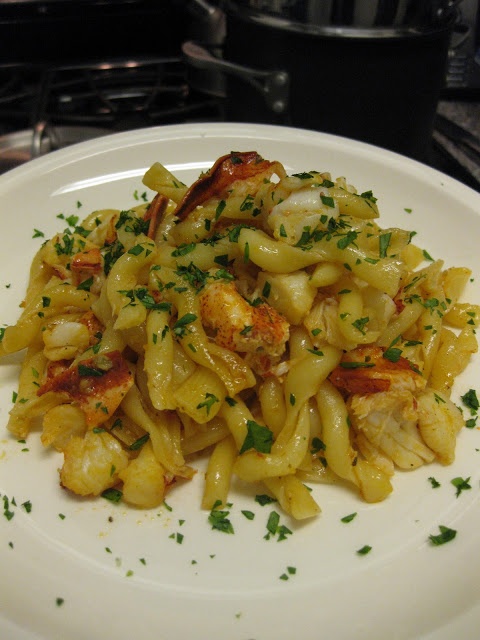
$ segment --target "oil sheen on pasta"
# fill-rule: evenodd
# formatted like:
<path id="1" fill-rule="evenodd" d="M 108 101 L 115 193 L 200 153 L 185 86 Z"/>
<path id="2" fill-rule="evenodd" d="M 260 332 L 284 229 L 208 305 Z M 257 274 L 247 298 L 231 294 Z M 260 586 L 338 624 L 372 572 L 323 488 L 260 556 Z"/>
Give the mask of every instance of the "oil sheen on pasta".
<path id="1" fill-rule="evenodd" d="M 379 227 L 377 201 L 370 191 L 359 193 L 345 180 L 317 170 L 287 175 L 281 162 L 264 160 L 255 152 L 237 152 L 220 157 L 211 169 L 188 188 L 158 162 L 147 171 L 143 181 L 151 196 L 148 202 L 127 210 L 102 209 L 44 243 L 33 260 L 23 310 L 16 324 L 3 330 L 1 355 L 25 350 L 15 405 L 10 412 L 8 430 L 21 439 L 40 426 L 42 444 L 64 454 L 59 483 L 79 496 L 97 496 L 115 487 L 126 503 L 141 508 L 157 507 L 181 479 L 189 480 L 196 474 L 195 461 L 201 456 L 208 459 L 201 508 L 210 509 L 225 504 L 238 481 L 252 484 L 252 492 L 269 492 L 289 515 L 299 520 L 317 515 L 321 509 L 305 483 L 334 483 L 340 481 L 371 503 L 385 499 L 392 490 L 391 479 L 396 469 L 411 470 L 434 462 L 446 465 L 453 462 L 457 437 L 465 421 L 450 397 L 452 385 L 477 350 L 476 329 L 479 306 L 459 301 L 471 271 L 461 267 L 446 267 L 413 244 L 410 231 Z"/>

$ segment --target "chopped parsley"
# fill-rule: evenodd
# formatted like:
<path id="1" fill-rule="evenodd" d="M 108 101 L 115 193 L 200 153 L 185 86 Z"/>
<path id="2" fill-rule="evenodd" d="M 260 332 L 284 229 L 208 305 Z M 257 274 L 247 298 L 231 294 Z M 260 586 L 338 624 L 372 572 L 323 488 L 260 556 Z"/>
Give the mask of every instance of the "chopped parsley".
<path id="1" fill-rule="evenodd" d="M 318 453 L 321 451 L 325 451 L 326 447 L 325 443 L 318 437 L 314 437 L 312 438 L 311 447 L 311 452 L 313 455 Z"/>
<path id="2" fill-rule="evenodd" d="M 402 354 L 402 350 L 398 348 L 392 347 L 388 347 L 383 354 L 383 357 L 388 360 L 394 363 L 398 362 Z"/>
<path id="3" fill-rule="evenodd" d="M 141 449 L 145 443 L 149 440 L 150 436 L 148 433 L 135 440 L 129 447 L 129 449 L 135 451 Z"/>
<path id="4" fill-rule="evenodd" d="M 172 257 L 177 257 L 186 255 L 190 253 L 195 250 L 197 244 L 193 243 L 188 243 L 190 244 L 182 244 L 180 245 L 171 253 Z"/>
<path id="5" fill-rule="evenodd" d="M 285 581 L 289 579 L 291 575 L 292 576 L 295 575 L 297 570 L 296 567 L 290 566 L 288 566 L 286 572 L 285 572 L 280 575 L 280 579 Z"/>
<path id="6" fill-rule="evenodd" d="M 205 395 L 205 400 L 197 405 L 197 409 L 205 408 L 206 410 L 207 415 L 209 415 L 211 409 L 214 404 L 219 402 L 219 400 L 214 394 L 207 392 Z"/>
<path id="7" fill-rule="evenodd" d="M 322 194 L 320 196 L 321 201 L 323 205 L 330 208 L 334 208 L 335 207 L 335 203 L 334 198 L 330 196 L 326 196 Z"/>
<path id="8" fill-rule="evenodd" d="M 318 357 L 320 357 L 324 356 L 324 352 L 321 351 L 321 350 L 313 348 L 312 349 L 308 348 L 307 351 Z"/>
<path id="9" fill-rule="evenodd" d="M 311 179 L 315 176 L 312 175 L 312 173 L 306 172 L 303 172 L 299 173 L 295 173 L 291 175 L 294 177 L 296 177 L 302 180 L 306 180 Z"/>
<path id="10" fill-rule="evenodd" d="M 253 327 L 253 325 L 245 325 L 243 329 L 240 331 L 240 335 L 247 335 L 252 331 Z"/>
<path id="11" fill-rule="evenodd" d="M 112 244 L 106 248 L 104 255 L 104 271 L 105 275 L 109 274 L 113 266 L 119 258 L 123 255 L 124 251 L 124 247 L 122 243 L 117 240 L 117 241 Z"/>
<path id="12" fill-rule="evenodd" d="M 357 512 L 353 512 L 353 513 L 347 515 L 341 518 L 341 522 L 345 523 L 349 523 L 352 522 L 357 515 Z"/>
<path id="13" fill-rule="evenodd" d="M 386 258 L 387 256 L 387 251 L 390 244 L 391 238 L 391 232 L 386 233 L 382 234 L 379 237 L 379 252 L 380 258 Z"/>
<path id="14" fill-rule="evenodd" d="M 471 389 L 461 397 L 463 403 L 470 411 L 473 416 L 478 410 L 480 405 L 480 404 L 475 390 Z"/>
<path id="15" fill-rule="evenodd" d="M 354 244 L 358 236 L 358 232 L 354 231 L 348 231 L 347 233 L 340 238 L 337 242 L 337 247 L 340 249 L 344 249 L 351 244 Z"/>
<path id="16" fill-rule="evenodd" d="M 225 200 L 221 200 L 217 206 L 215 214 L 215 219 L 218 220 L 226 206 L 226 204 Z"/>
<path id="17" fill-rule="evenodd" d="M 90 290 L 94 282 L 93 276 L 81 282 L 77 287 L 77 290 L 91 291 Z"/>
<path id="18" fill-rule="evenodd" d="M 183 337 L 185 336 L 188 330 L 186 326 L 196 321 L 198 316 L 192 313 L 185 313 L 182 317 L 178 318 L 176 322 L 173 327 L 173 331 L 176 336 Z"/>
<path id="19" fill-rule="evenodd" d="M 126 296 L 131 301 L 127 304 L 134 306 L 138 300 L 145 308 L 150 310 L 169 311 L 171 310 L 171 303 L 163 301 L 161 302 L 157 302 L 147 288 L 143 287 L 139 287 L 141 288 L 126 290 L 120 290 L 119 292 Z"/>
<path id="20" fill-rule="evenodd" d="M 370 368 L 375 366 L 375 363 L 363 361 L 343 361 L 339 363 L 342 368 L 350 369 L 365 368 Z"/>
<path id="21" fill-rule="evenodd" d="M 277 499 L 266 494 L 257 494 L 255 497 L 255 502 L 256 502 L 262 506 L 263 506 L 277 502 Z"/>
<path id="22" fill-rule="evenodd" d="M 269 428 L 261 425 L 252 420 L 247 420 L 247 434 L 241 448 L 239 453 L 241 454 L 251 449 L 254 449 L 261 453 L 270 453 L 273 442 L 273 433 Z"/>
<path id="23" fill-rule="evenodd" d="M 136 256 L 138 256 L 143 253 L 144 249 L 144 247 L 140 244 L 136 244 L 129 249 L 127 253 Z"/>
<path id="24" fill-rule="evenodd" d="M 208 520 L 211 525 L 212 529 L 217 530 L 224 533 L 232 534 L 234 533 L 234 529 L 231 522 L 228 517 L 230 512 L 226 510 L 219 509 L 222 503 L 219 499 L 218 501 L 216 501 L 211 510 L 209 515 Z"/>
<path id="25" fill-rule="evenodd" d="M 78 372 L 79 376 L 84 377 L 100 377 L 104 375 L 106 371 L 101 369 L 88 366 L 81 363 L 78 366 Z"/>
<path id="26" fill-rule="evenodd" d="M 267 527 L 267 534 L 263 537 L 267 540 L 269 540 L 273 537 L 277 536 L 277 541 L 279 542 L 285 540 L 292 532 L 289 528 L 284 525 L 280 524 L 280 516 L 278 512 L 272 511 L 269 515 L 267 522 L 266 529 Z"/>
<path id="27" fill-rule="evenodd" d="M 450 528 L 443 525 L 439 525 L 440 533 L 436 535 L 432 534 L 429 537 L 430 542 L 435 546 L 439 546 L 444 544 L 454 539 L 457 533 L 456 530 Z"/>
<path id="28" fill-rule="evenodd" d="M 371 318 L 368 317 L 357 318 L 353 323 L 352 321 L 352 326 L 362 333 L 362 335 L 366 335 L 366 331 L 365 328 Z"/>
<path id="29" fill-rule="evenodd" d="M 30 501 L 28 500 L 22 503 L 22 507 L 25 509 L 26 513 L 31 513 L 32 507 L 32 505 Z"/>
<path id="30" fill-rule="evenodd" d="M 368 554 L 371 552 L 372 548 L 370 545 L 365 545 L 356 551 L 357 554 L 363 556 Z"/>
<path id="31" fill-rule="evenodd" d="M 269 281 L 266 281 L 263 287 L 262 291 L 262 295 L 263 297 L 268 299 L 269 296 L 271 291 L 271 285 Z"/>
<path id="32" fill-rule="evenodd" d="M 469 477 L 465 479 L 461 477 L 456 477 L 451 480 L 451 484 L 456 488 L 456 497 L 458 498 L 462 492 L 462 491 L 471 489 L 472 488 L 469 482 L 470 481 L 470 477 Z"/>
<path id="33" fill-rule="evenodd" d="M 434 261 L 433 257 L 425 250 L 423 250 L 423 256 L 425 260 L 430 261 Z"/>
<path id="34" fill-rule="evenodd" d="M 114 488 L 109 488 L 105 490 L 101 493 L 102 497 L 113 503 L 119 503 L 121 500 L 123 495 L 122 491 L 119 490 Z"/>
<path id="35" fill-rule="evenodd" d="M 254 196 L 247 194 L 240 206 L 239 208 L 242 212 L 251 210 L 253 208 L 254 202 Z"/>
<path id="36" fill-rule="evenodd" d="M 3 499 L 4 516 L 8 521 L 12 520 L 15 514 L 14 511 L 12 511 L 10 507 L 12 506 L 16 506 L 15 499 L 9 500 L 9 498 L 5 495 L 4 494 Z"/>

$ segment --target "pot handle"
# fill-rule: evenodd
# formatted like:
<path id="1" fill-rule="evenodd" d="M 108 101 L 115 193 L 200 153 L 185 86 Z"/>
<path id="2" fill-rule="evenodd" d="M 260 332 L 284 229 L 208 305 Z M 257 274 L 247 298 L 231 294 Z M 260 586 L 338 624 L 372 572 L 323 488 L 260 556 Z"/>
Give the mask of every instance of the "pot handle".
<path id="1" fill-rule="evenodd" d="M 214 71 L 236 76 L 241 78 L 253 86 L 263 95 L 268 106 L 275 113 L 282 114 L 287 112 L 289 105 L 289 96 L 290 76 L 285 70 L 268 71 L 255 69 L 230 62 L 216 57 L 203 47 L 194 41 L 187 41 L 182 44 L 182 52 L 187 63 L 193 67 L 201 70 Z"/>

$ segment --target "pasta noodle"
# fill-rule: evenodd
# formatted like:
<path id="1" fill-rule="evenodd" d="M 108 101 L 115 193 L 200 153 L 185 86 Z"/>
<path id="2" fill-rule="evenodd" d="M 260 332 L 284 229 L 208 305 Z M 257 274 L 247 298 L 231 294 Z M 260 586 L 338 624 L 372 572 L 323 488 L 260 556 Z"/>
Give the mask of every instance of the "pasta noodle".
<path id="1" fill-rule="evenodd" d="M 476 328 L 480 306 L 460 300 L 471 271 L 428 259 L 407 230 L 378 226 L 379 209 L 372 192 L 358 193 L 345 179 L 314 171 L 287 175 L 282 164 L 265 160 L 253 151 L 222 156 L 209 171 L 188 187 L 157 162 L 144 175 L 144 184 L 155 193 L 150 203 L 128 210 L 107 209 L 93 212 L 73 231 L 65 231 L 45 243 L 34 258 L 22 312 L 16 324 L 2 331 L 0 356 L 25 350 L 17 396 L 7 428 L 22 439 L 40 422 L 42 444 L 64 454 L 59 482 L 77 495 L 96 496 L 116 486 L 126 503 L 143 509 L 158 506 L 178 479 L 190 480 L 195 474 L 195 455 L 208 458 L 201 507 L 210 510 L 226 504 L 237 480 L 269 492 L 290 516 L 303 521 L 322 512 L 305 482 L 347 484 L 367 502 L 382 502 L 392 491 L 391 478 L 397 468 L 409 470 L 436 461 L 446 465 L 453 462 L 457 437 L 465 421 L 450 397 L 452 386 L 477 350 Z"/>

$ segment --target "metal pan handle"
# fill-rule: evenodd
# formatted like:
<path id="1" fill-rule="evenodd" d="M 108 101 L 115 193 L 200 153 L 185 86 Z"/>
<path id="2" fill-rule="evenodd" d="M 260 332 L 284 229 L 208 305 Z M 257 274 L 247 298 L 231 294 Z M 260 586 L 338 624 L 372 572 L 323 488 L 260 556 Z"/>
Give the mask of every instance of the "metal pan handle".
<path id="1" fill-rule="evenodd" d="M 289 97 L 290 77 L 287 71 L 282 70 L 270 71 L 255 69 L 237 64 L 215 57 L 206 49 L 194 41 L 187 41 L 182 44 L 182 52 L 187 64 L 194 68 L 204 71 L 220 72 L 224 74 L 229 74 L 241 78 L 253 86 L 263 95 L 267 105 L 274 113 L 282 114 L 287 112 L 289 107 Z"/>

